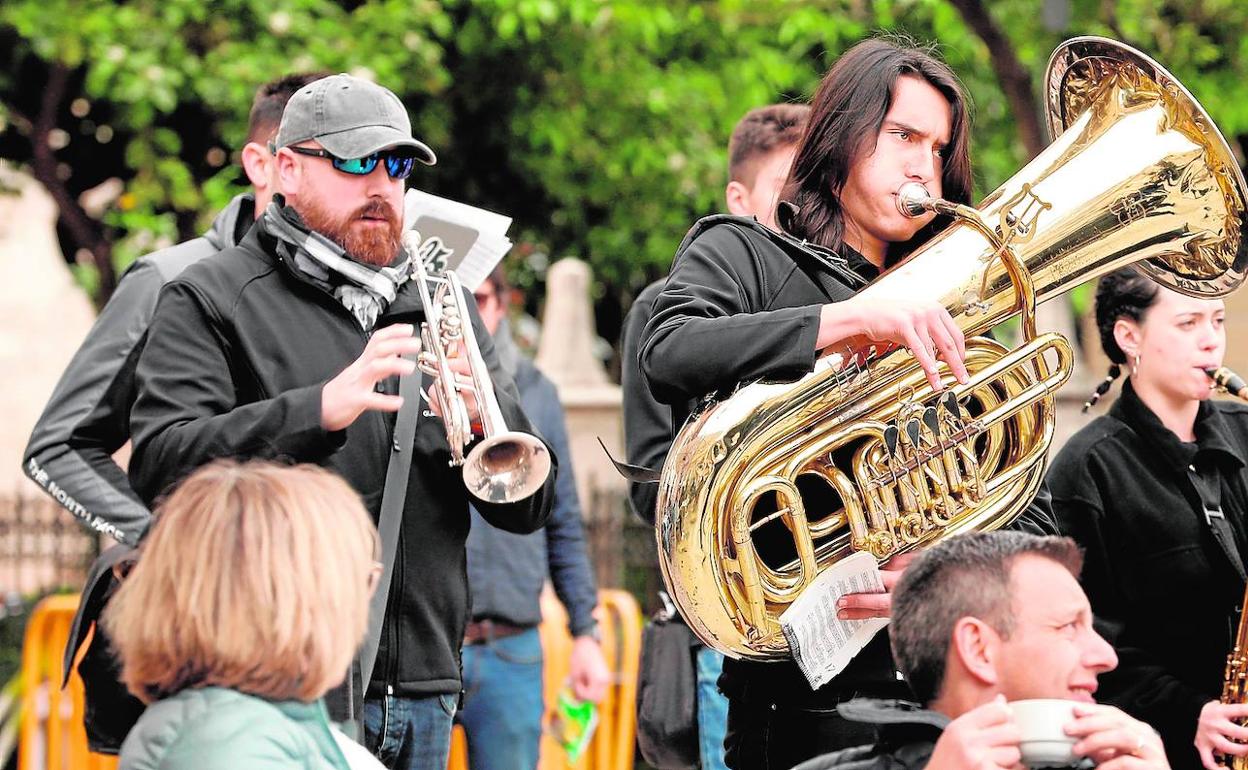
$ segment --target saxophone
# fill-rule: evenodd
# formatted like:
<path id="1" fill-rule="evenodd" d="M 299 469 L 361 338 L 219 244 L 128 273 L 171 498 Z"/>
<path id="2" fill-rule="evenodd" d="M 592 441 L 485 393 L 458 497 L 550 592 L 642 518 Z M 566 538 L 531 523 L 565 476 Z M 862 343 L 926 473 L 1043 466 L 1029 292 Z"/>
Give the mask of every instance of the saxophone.
<path id="1" fill-rule="evenodd" d="M 1227 705 L 1248 703 L 1248 610 L 1248 587 L 1246 587 L 1244 599 L 1241 605 L 1241 614 L 1235 641 L 1227 658 L 1221 702 Z M 1206 370 L 1217 389 L 1248 401 L 1248 386 L 1242 378 L 1224 365 L 1216 369 Z M 1232 770 L 1248 770 L 1248 757 L 1232 757 L 1226 756 L 1226 764 Z M 1241 724 L 1245 720 L 1236 720 Z"/>
<path id="2" fill-rule="evenodd" d="M 1234 644 L 1227 658 L 1221 702 L 1228 705 L 1248 703 L 1248 612 L 1242 611 Z M 1248 757 L 1229 757 L 1224 757 L 1230 770 L 1248 770 Z M 1244 600 L 1240 607 L 1248 608 L 1248 589 L 1246 589 Z M 1242 725 L 1244 720 L 1235 720 Z"/>
<path id="3" fill-rule="evenodd" d="M 1046 75 L 1046 114 L 1056 141 L 975 208 L 928 197 L 922 188 L 898 191 L 899 208 L 912 216 L 928 209 L 954 218 L 953 224 L 859 294 L 864 297 L 937 299 L 967 336 L 968 384 L 943 374 L 947 388 L 936 394 L 908 350 L 857 357 L 824 354 L 811 373 L 795 382 L 750 383 L 691 417 L 673 443 L 660 480 L 656 532 L 660 564 L 669 593 L 699 639 L 734 659 L 775 660 L 790 656 L 778 618 L 823 570 L 861 550 L 881 561 L 960 532 L 1004 527 L 1028 505 L 1041 482 L 1054 427 L 1055 391 L 1070 376 L 1075 356 L 1064 336 L 1036 333 L 1035 304 L 1129 263 L 1161 283 L 1189 296 L 1221 296 L 1238 287 L 1248 271 L 1247 184 L 1229 147 L 1208 115 L 1174 77 L 1146 55 L 1114 41 L 1087 37 L 1067 41 L 1053 53 Z M 1014 314 L 1021 316 L 1024 344 L 1011 351 L 979 335 Z"/>

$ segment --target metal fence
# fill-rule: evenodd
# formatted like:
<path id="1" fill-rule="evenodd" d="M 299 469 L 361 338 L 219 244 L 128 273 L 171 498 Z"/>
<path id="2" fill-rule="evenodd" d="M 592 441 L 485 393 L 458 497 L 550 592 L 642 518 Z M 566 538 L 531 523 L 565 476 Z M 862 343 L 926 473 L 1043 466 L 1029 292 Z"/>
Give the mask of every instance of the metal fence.
<path id="1" fill-rule="evenodd" d="M 71 515 L 50 499 L 14 495 L 0 499 L 0 595 L 6 598 L 33 596 L 64 588 L 77 589 L 82 585 L 87 572 L 99 549 L 98 539 L 77 524 Z"/>
<path id="2" fill-rule="evenodd" d="M 647 616 L 653 613 L 659 606 L 658 591 L 664 587 L 658 564 L 653 527 L 640 520 L 632 511 L 624 489 L 615 487 L 597 487 L 592 489 L 585 508 L 586 533 L 591 557 L 599 587 L 606 588 L 621 588 L 633 594 Z"/>

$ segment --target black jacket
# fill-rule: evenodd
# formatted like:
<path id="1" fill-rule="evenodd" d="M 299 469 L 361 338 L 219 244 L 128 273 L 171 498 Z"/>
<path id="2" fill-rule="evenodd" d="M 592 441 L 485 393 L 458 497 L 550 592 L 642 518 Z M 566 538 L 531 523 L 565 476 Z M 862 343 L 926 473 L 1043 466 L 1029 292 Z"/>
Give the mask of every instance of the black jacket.
<path id="1" fill-rule="evenodd" d="M 672 417 L 671 408 L 655 400 L 642 376 L 639 366 L 638 355 L 645 328 L 652 317 L 654 304 L 665 283 L 665 279 L 647 285 L 636 297 L 625 318 L 620 342 L 622 406 L 627 460 L 630 464 L 656 470 L 662 468 L 673 439 Z M 630 504 L 637 515 L 650 524 L 654 524 L 658 487 L 656 483 L 629 482 Z"/>
<path id="2" fill-rule="evenodd" d="M 1193 742 L 1199 711 L 1206 702 L 1220 698 L 1226 656 L 1230 649 L 1244 585 L 1204 518 L 1200 497 L 1187 468 L 1217 468 L 1223 513 L 1234 530 L 1242 560 L 1248 499 L 1248 406 L 1226 401 L 1202 402 L 1195 425 L 1196 443 L 1182 443 L 1135 394 L 1128 379 L 1113 407 L 1074 435 L 1055 458 L 1048 477 L 1059 527 L 1085 549 L 1085 563 L 1081 580 L 1091 602 L 1099 630 L 1118 649 L 1119 668 L 1100 677 L 1099 698 L 1154 726 L 1161 734 L 1174 769 L 1200 766 Z"/>
<path id="3" fill-rule="evenodd" d="M 369 512 L 378 514 L 391 443 L 394 414 L 366 411 L 346 430 L 328 434 L 320 425 L 321 387 L 361 355 L 369 336 L 333 295 L 315 285 L 275 253 L 274 241 L 260 222 L 236 248 L 191 266 L 163 289 L 137 368 L 138 396 L 131 419 L 135 447 L 129 473 L 135 488 L 148 504 L 185 475 L 214 457 L 282 458 L 319 464 L 340 474 L 360 494 Z M 390 686 L 396 694 L 415 696 L 460 690 L 459 652 L 468 606 L 464 543 L 470 525 L 467 496 L 459 471 L 447 469 L 450 455 L 443 425 L 435 418 L 422 418 L 415 440 L 413 461 L 382 638 L 369 693 L 371 698 Z M 544 524 L 550 510 L 554 473 L 543 488 L 531 498 L 512 505 L 478 505 L 491 524 L 514 532 L 531 532 Z M 465 300 L 509 427 L 530 431 L 511 379 L 499 364 L 470 296 Z M 378 326 L 422 321 L 414 282 L 407 282 L 378 322 Z M 397 393 L 397 378 L 382 384 L 388 393 Z"/>
<path id="4" fill-rule="evenodd" d="M 639 355 L 640 368 L 656 400 L 672 405 L 674 425 L 680 425 L 699 400 L 708 395 L 727 393 L 739 383 L 757 379 L 796 379 L 812 370 L 817 354 L 815 347 L 822 304 L 847 300 L 879 274 L 874 266 L 848 247 L 842 256 L 772 231 L 751 218 L 716 216 L 699 221 L 681 243 L 665 286 L 655 301 L 653 317 L 646 327 Z M 813 692 L 795 662 L 764 663 L 726 659 L 720 688 L 734 701 L 770 708 L 772 704 L 792 708 L 824 709 L 858 695 L 889 698 L 909 697 L 908 687 L 896 677 L 887 632 L 880 632 L 837 678 Z M 1044 489 L 1012 526 L 1041 534 L 1055 532 Z"/>
<path id="5" fill-rule="evenodd" d="M 878 729 L 879 738 L 875 744 L 849 748 L 820 756 L 797 765 L 793 770 L 920 770 L 926 766 L 942 733 L 951 720 L 941 713 L 926 710 L 916 704 L 897 700 L 860 699 L 838 705 L 837 710 L 846 720 L 872 725 Z"/>

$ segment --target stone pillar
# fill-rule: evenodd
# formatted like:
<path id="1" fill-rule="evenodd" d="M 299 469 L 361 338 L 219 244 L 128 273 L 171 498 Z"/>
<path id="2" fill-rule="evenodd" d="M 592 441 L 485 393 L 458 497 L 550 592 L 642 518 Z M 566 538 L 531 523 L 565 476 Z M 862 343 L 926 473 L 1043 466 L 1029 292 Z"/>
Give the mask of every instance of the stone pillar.
<path id="1" fill-rule="evenodd" d="M 565 258 L 551 266 L 547 275 L 547 290 L 542 322 L 542 333 L 535 364 L 556 384 L 565 410 L 579 498 L 587 514 L 594 509 L 595 494 L 624 495 L 625 484 L 597 442 L 600 438 L 616 459 L 624 460 L 622 432 L 622 398 L 619 386 L 611 383 L 602 363 L 594 354 L 596 331 L 590 298 L 591 272 L 586 262 L 573 258 Z"/>

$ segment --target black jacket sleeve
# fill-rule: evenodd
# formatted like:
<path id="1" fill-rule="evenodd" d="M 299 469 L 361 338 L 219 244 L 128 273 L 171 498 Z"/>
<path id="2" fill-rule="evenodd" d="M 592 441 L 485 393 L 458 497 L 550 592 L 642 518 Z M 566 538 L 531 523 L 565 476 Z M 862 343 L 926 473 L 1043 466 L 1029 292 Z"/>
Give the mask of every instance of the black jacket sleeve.
<path id="1" fill-rule="evenodd" d="M 164 280 L 156 267 L 142 259 L 127 271 L 62 375 L 33 430 L 22 461 L 25 473 L 85 524 L 130 545 L 135 545 L 148 525 L 151 513 L 131 488 L 125 472 L 115 462 L 112 455 L 130 439 L 129 414 L 134 395 L 134 365 Z"/>
<path id="2" fill-rule="evenodd" d="M 506 531 L 522 534 L 534 532 L 547 524 L 553 507 L 558 471 L 558 457 L 548 441 L 539 434 L 524 412 L 515 382 L 499 361 L 492 338 L 479 316 L 474 298 L 465 290 L 464 306 L 469 314 L 481 356 L 487 367 L 497 401 L 508 430 L 528 433 L 542 439 L 546 445 L 551 464 L 550 472 L 543 485 L 531 496 L 513 503 L 498 504 L 472 499 L 473 506 L 488 523 Z"/>
<path id="3" fill-rule="evenodd" d="M 621 389 L 627 461 L 631 464 L 656 470 L 660 469 L 672 444 L 674 429 L 671 410 L 654 399 L 641 373 L 638 362 L 639 348 L 646 325 L 652 316 L 654 299 L 663 285 L 659 284 L 642 291 L 626 316 L 621 338 Z M 629 482 L 629 500 L 635 513 L 649 524 L 655 523 L 658 483 Z"/>
<path id="4" fill-rule="evenodd" d="M 1042 480 L 1034 498 L 1028 505 L 1005 529 L 1023 532 L 1036 535 L 1047 536 L 1059 534 L 1058 526 L 1053 512 L 1053 500 L 1046 480 Z"/>
<path id="5" fill-rule="evenodd" d="M 149 504 L 169 487 L 202 464 L 221 457 L 288 458 L 297 462 L 318 462 L 341 447 L 341 436 L 321 428 L 321 382 L 242 405 L 237 402 L 229 348 L 231 336 L 219 309 L 188 283 L 175 279 L 161 293 L 151 327 L 136 369 L 138 397 L 130 417 L 134 448 L 129 476 L 136 490 Z"/>
<path id="6" fill-rule="evenodd" d="M 769 276 L 754 244 L 738 226 L 726 224 L 712 227 L 696 238 L 676 259 L 665 287 L 656 301 L 654 316 L 646 326 L 639 356 L 640 367 L 656 400 L 678 406 L 747 381 L 765 377 L 794 379 L 811 371 L 815 362 L 821 305 L 772 309 L 765 305 L 777 287 L 767 284 L 778 277 Z"/>

